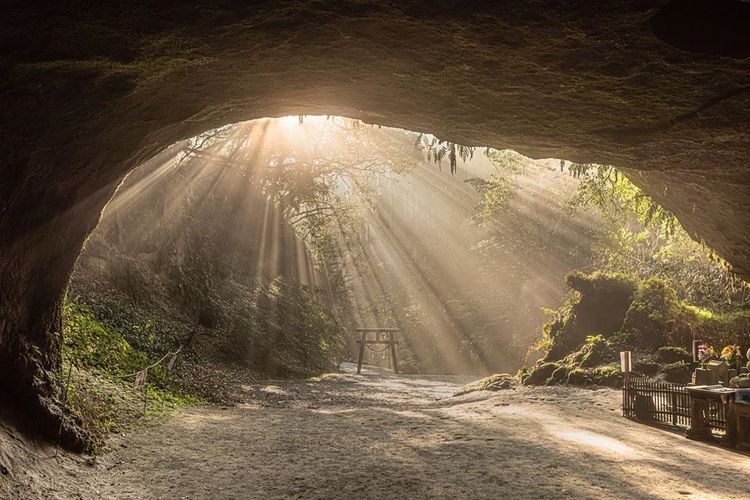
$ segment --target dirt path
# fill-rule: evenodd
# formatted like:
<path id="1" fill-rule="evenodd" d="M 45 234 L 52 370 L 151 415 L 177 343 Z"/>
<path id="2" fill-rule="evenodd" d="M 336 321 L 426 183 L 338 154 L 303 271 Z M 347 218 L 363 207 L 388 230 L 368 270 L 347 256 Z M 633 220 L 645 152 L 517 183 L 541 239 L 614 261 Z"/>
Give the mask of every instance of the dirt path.
<path id="1" fill-rule="evenodd" d="M 389 376 L 372 373 L 362 376 L 350 374 L 332 376 L 317 382 L 285 382 L 274 385 L 246 387 L 247 403 L 234 408 L 192 407 L 111 442 L 114 450 L 99 459 L 94 468 L 83 469 L 80 495 L 108 498 L 320 498 L 410 498 L 750 498 L 750 456 L 688 440 L 678 434 L 630 422 L 620 417 L 619 392 L 608 389 L 532 388 L 450 397 L 466 378 Z"/>

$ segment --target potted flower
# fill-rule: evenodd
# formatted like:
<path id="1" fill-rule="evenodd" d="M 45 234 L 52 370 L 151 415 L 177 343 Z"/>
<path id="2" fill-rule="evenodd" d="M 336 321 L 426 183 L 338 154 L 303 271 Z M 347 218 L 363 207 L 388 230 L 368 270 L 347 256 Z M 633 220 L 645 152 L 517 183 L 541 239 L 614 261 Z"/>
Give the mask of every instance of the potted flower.
<path id="1" fill-rule="evenodd" d="M 731 370 L 739 371 L 740 366 L 741 364 L 742 358 L 739 346 L 730 344 L 724 347 L 721 352 L 720 359 L 724 361 L 728 366 Z"/>
<path id="2" fill-rule="evenodd" d="M 698 359 L 701 365 L 707 365 L 708 361 L 713 360 L 717 358 L 715 349 L 711 346 L 705 343 L 698 346 Z"/>
<path id="3" fill-rule="evenodd" d="M 716 353 L 713 347 L 705 343 L 702 343 L 698 346 L 697 353 L 698 360 L 701 366 L 695 369 L 693 380 L 696 385 L 709 385 L 714 383 L 712 372 L 706 366 L 708 362 L 716 358 Z"/>

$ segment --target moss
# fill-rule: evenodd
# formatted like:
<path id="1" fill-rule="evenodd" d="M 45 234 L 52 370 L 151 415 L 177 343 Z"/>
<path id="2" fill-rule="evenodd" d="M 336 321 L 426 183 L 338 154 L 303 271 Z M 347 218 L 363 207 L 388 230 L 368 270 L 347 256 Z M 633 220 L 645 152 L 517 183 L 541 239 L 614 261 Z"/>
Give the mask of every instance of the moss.
<path id="1" fill-rule="evenodd" d="M 525 382 L 529 376 L 529 374 L 533 370 L 527 367 L 523 367 L 518 370 L 516 377 L 519 381 L 521 384 L 525 384 Z"/>
<path id="2" fill-rule="evenodd" d="M 665 365 L 659 372 L 659 373 L 663 375 L 664 379 L 669 382 L 685 384 L 691 381 L 691 373 L 692 371 L 690 365 L 684 361 L 679 361 Z"/>
<path id="3" fill-rule="evenodd" d="M 603 366 L 595 367 L 591 372 L 592 380 L 595 384 L 613 387 L 621 387 L 623 378 L 622 374 L 618 366 L 614 365 L 605 365 Z"/>
<path id="4" fill-rule="evenodd" d="M 551 375 L 546 381 L 546 385 L 550 385 L 561 384 L 567 382 L 568 376 L 570 370 L 568 366 L 564 365 L 560 365 Z"/>
<path id="5" fill-rule="evenodd" d="M 595 273 L 588 275 L 573 272 L 566 280 L 573 291 L 565 303 L 555 314 L 555 319 L 544 326 L 544 339 L 537 345 L 545 350 L 544 362 L 561 362 L 569 366 L 587 368 L 615 361 L 617 351 L 628 350 L 652 353 L 662 346 L 658 353 L 660 363 L 692 362 L 692 356 L 684 347 L 689 345 L 694 336 L 714 345 L 738 344 L 750 346 L 750 310 L 739 310 L 728 313 L 719 313 L 687 304 L 679 299 L 674 289 L 660 278 L 641 280 L 617 274 Z M 620 320 L 620 313 L 624 310 L 624 316 Z M 651 365 L 646 371 L 653 373 Z"/>
<path id="6" fill-rule="evenodd" d="M 707 309 L 692 305 L 685 306 L 687 311 L 693 314 L 697 318 L 702 320 L 706 320 L 711 319 L 715 316 L 713 312 Z"/>
<path id="7" fill-rule="evenodd" d="M 509 388 L 516 384 L 517 379 L 511 375 L 506 373 L 492 375 L 471 383 L 464 386 L 455 393 L 454 396 L 458 396 L 473 392 L 488 390 L 497 390 Z"/>
<path id="8" fill-rule="evenodd" d="M 134 349 L 120 332 L 107 327 L 95 319 L 91 311 L 86 305 L 66 301 L 64 308 L 64 321 L 63 372 L 57 375 L 57 382 L 66 389 L 68 406 L 83 429 L 93 442 L 95 449 L 100 446 L 109 432 L 117 432 L 130 423 L 143 416 L 144 404 L 144 391 L 133 389 L 133 374 L 152 363 L 147 353 Z M 200 399 L 182 391 L 162 364 L 149 369 L 145 391 L 147 416 L 157 415 L 179 406 L 199 402 Z"/>
<path id="9" fill-rule="evenodd" d="M 544 337 L 538 346 L 545 350 L 545 360 L 559 360 L 582 344 L 587 337 L 597 333 L 606 338 L 620 330 L 636 286 L 636 280 L 625 275 L 598 272 L 588 275 L 577 272 L 566 276 L 566 283 L 572 291 L 566 302 L 556 314 L 556 318 L 544 325 Z"/>
<path id="10" fill-rule="evenodd" d="M 568 376 L 566 382 L 569 385 L 589 385 L 592 381 L 591 377 L 586 370 L 577 368 L 569 371 Z"/>
<path id="11" fill-rule="evenodd" d="M 539 365 L 530 370 L 528 374 L 524 379 L 523 384 L 526 385 L 544 385 L 552 375 L 561 365 L 557 363 L 547 362 Z"/>
<path id="12" fill-rule="evenodd" d="M 602 335 L 593 335 L 586 338 L 586 340 L 579 350 L 570 354 L 564 358 L 564 362 L 569 365 L 585 368 L 590 368 L 604 363 L 613 361 L 616 354 Z"/>
<path id="13" fill-rule="evenodd" d="M 681 361 L 688 363 L 692 362 L 692 354 L 682 347 L 666 346 L 658 348 L 658 360 L 664 363 L 675 363 Z"/>

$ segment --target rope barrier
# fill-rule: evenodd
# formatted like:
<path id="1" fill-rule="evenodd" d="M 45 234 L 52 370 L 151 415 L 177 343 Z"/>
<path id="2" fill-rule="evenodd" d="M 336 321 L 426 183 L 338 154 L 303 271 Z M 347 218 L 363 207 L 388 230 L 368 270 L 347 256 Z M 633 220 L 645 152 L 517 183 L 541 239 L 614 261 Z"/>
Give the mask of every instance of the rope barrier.
<path id="1" fill-rule="evenodd" d="M 183 347 L 184 346 L 180 346 L 178 350 L 174 352 L 169 352 L 153 364 L 149 365 L 138 371 L 130 374 L 122 375 L 118 376 L 118 378 L 126 379 L 127 378 L 133 377 L 137 375 L 145 370 L 148 370 L 157 366 L 163 362 L 167 357 L 171 356 L 175 356 L 180 353 Z"/>
<path id="2" fill-rule="evenodd" d="M 385 344 L 381 349 L 377 349 L 373 347 L 372 348 L 369 344 L 365 344 L 366 348 L 372 352 L 378 353 L 383 352 L 391 346 L 389 344 Z"/>

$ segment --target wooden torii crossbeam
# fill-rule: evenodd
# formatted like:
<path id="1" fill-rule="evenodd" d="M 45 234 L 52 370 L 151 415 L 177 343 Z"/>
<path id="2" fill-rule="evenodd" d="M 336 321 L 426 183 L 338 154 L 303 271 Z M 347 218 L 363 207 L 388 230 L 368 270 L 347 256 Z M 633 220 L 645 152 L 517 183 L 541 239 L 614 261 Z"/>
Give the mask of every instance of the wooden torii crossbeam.
<path id="1" fill-rule="evenodd" d="M 357 341 L 359 344 L 359 352 L 357 370 L 357 374 L 361 373 L 365 349 L 366 345 L 381 345 L 390 346 L 394 373 L 398 373 L 398 367 L 396 345 L 398 342 L 395 338 L 395 334 L 399 332 L 399 329 L 393 328 L 357 328 L 355 331 L 361 336 Z M 368 339 L 368 333 L 376 333 L 376 339 Z M 383 334 L 387 335 L 385 339 L 382 338 Z"/>

